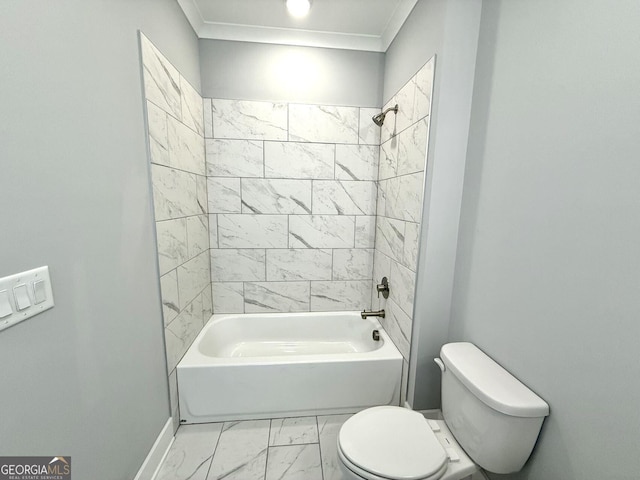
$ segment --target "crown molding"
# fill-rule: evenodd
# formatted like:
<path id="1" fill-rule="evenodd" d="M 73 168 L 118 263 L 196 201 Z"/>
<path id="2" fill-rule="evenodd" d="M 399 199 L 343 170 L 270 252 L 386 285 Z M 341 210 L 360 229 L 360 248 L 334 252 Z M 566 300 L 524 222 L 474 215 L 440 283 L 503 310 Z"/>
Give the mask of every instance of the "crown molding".
<path id="1" fill-rule="evenodd" d="M 418 0 L 402 0 L 394 12 L 381 35 L 368 35 L 271 27 L 213 22 L 206 22 L 194 0 L 177 0 L 197 36 L 202 39 L 224 40 L 315 47 L 381 52 L 385 52 L 395 37 Z"/>
<path id="2" fill-rule="evenodd" d="M 402 0 L 394 12 L 381 36 L 382 51 L 385 52 L 393 41 L 417 3 L 419 0 Z"/>

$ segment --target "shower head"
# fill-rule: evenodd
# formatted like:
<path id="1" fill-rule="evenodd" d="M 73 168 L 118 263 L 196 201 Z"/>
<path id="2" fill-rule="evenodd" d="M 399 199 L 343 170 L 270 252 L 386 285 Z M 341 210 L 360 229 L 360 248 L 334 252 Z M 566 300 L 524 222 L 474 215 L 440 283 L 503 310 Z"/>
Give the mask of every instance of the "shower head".
<path id="1" fill-rule="evenodd" d="M 397 104 L 393 107 L 391 107 L 380 113 L 372 117 L 373 122 L 378 126 L 382 126 L 384 122 L 387 112 L 388 114 L 391 110 L 392 111 L 397 114 L 398 110 L 398 106 Z"/>

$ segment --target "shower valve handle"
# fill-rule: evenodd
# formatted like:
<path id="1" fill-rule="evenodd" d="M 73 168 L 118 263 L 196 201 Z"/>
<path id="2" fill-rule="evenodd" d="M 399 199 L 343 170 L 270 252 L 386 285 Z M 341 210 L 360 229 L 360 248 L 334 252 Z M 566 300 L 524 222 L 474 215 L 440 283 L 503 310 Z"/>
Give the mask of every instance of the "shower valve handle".
<path id="1" fill-rule="evenodd" d="M 381 292 L 383 297 L 383 298 L 387 299 L 389 295 L 389 285 L 387 277 L 385 277 L 387 276 L 383 277 L 380 284 L 377 284 L 376 289 L 377 289 L 378 297 L 379 299 Z"/>

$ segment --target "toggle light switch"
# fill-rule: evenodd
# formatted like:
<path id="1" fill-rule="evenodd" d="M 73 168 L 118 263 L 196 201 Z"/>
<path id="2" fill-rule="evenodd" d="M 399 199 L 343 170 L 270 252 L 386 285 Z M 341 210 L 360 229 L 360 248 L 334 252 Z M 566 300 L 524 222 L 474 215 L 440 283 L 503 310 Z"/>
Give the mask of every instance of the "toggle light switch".
<path id="1" fill-rule="evenodd" d="M 0 318 L 4 318 L 13 314 L 13 310 L 9 301 L 9 295 L 7 290 L 2 290 L 0 293 Z"/>
<path id="2" fill-rule="evenodd" d="M 42 303 L 46 300 L 46 286 L 44 280 L 39 280 L 32 283 L 33 288 L 33 295 L 35 305 Z"/>
<path id="3" fill-rule="evenodd" d="M 19 311 L 27 309 L 32 305 L 27 292 L 27 288 L 25 284 L 21 284 L 13 288 L 15 301 L 16 303 L 16 307 Z"/>

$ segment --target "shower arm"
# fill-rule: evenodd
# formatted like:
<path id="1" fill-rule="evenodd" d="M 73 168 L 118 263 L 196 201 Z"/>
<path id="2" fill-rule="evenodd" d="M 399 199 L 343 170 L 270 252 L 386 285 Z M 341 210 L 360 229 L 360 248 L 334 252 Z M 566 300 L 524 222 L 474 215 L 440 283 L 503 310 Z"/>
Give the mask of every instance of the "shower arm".
<path id="1" fill-rule="evenodd" d="M 391 111 L 393 111 L 396 115 L 398 112 L 398 107 L 397 103 L 394 107 L 390 107 L 383 111 L 382 114 L 383 115 L 385 115 Z"/>

